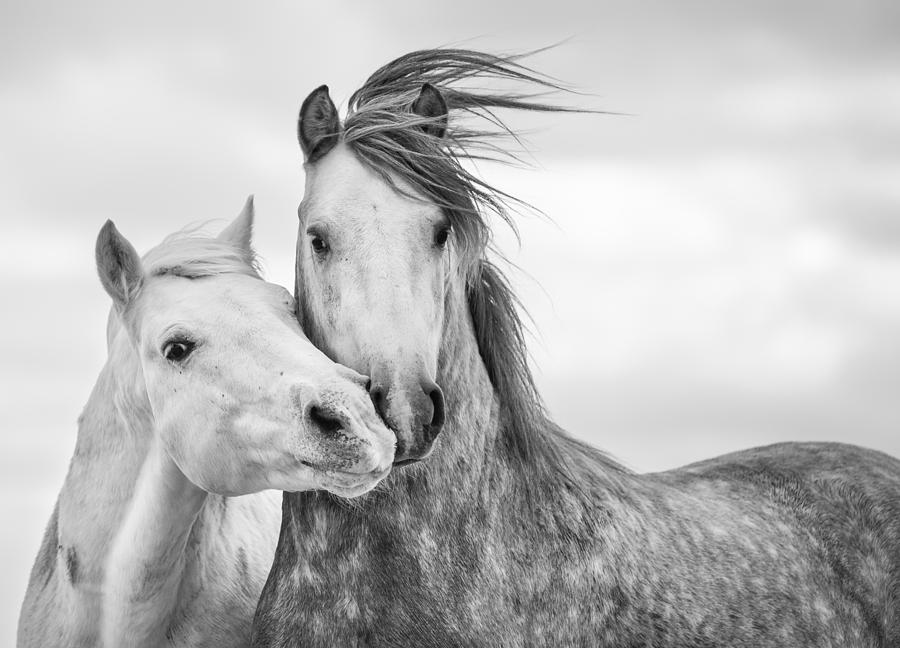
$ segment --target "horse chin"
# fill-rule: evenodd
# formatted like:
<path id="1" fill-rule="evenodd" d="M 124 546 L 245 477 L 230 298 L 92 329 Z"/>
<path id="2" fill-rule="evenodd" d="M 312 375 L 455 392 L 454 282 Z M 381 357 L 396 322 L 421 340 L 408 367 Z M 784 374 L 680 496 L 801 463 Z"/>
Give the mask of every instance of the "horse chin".
<path id="1" fill-rule="evenodd" d="M 414 420 L 406 420 L 399 422 L 389 414 L 385 416 L 381 416 L 381 420 L 395 437 L 396 442 L 393 466 L 398 468 L 414 464 L 427 459 L 432 454 L 436 441 L 435 437 L 428 434 L 424 425 L 420 425 Z M 424 431 L 419 435 L 412 433 L 417 424 Z M 431 436 L 430 440 L 426 437 Z"/>
<path id="2" fill-rule="evenodd" d="M 391 467 L 380 470 L 376 470 L 366 474 L 348 473 L 337 471 L 326 471 L 323 476 L 322 488 L 337 496 L 349 499 L 358 497 L 372 490 L 390 473 Z"/>
<path id="3" fill-rule="evenodd" d="M 310 490 L 324 490 L 341 497 L 348 498 L 357 497 L 370 491 L 379 483 L 388 476 L 392 468 L 391 464 L 377 466 L 366 472 L 355 472 L 319 466 L 308 462 L 302 462 L 305 469 L 306 475 L 303 480 L 303 486 L 296 488 L 283 488 L 289 492 L 298 492 Z M 312 471 L 312 477 L 308 473 Z"/>
<path id="4" fill-rule="evenodd" d="M 396 460 L 393 464 L 393 469 L 402 468 L 423 462 L 433 454 L 434 446 L 432 443 L 423 453 L 412 456 L 407 456 Z"/>

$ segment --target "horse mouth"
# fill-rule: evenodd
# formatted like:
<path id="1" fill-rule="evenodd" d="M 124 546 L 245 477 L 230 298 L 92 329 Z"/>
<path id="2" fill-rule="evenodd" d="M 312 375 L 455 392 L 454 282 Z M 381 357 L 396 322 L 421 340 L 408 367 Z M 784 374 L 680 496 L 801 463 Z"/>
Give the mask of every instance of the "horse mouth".
<path id="1" fill-rule="evenodd" d="M 342 497 L 355 497 L 371 490 L 389 474 L 393 466 L 389 465 L 383 468 L 377 468 L 364 472 L 355 472 L 327 467 L 304 460 L 300 460 L 301 464 L 315 471 L 319 476 L 317 490 L 325 490 Z"/>
<path id="2" fill-rule="evenodd" d="M 421 462 L 429 458 L 432 454 L 434 447 L 432 443 L 428 442 L 415 448 L 411 451 L 407 450 L 398 438 L 397 450 L 393 464 L 393 468 L 401 468 Z"/>
<path id="3" fill-rule="evenodd" d="M 323 472 L 324 478 L 322 488 L 338 496 L 348 498 L 356 497 L 370 491 L 390 473 L 391 465 L 384 469 L 371 471 L 367 473 L 357 473 L 329 470 Z"/>

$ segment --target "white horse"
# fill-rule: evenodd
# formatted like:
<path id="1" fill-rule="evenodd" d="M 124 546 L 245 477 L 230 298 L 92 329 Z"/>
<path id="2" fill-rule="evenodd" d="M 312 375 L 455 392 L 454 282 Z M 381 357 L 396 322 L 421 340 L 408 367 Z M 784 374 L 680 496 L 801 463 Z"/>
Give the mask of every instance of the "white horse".
<path id="1" fill-rule="evenodd" d="M 294 318 L 294 301 L 284 288 L 264 282 L 257 273 L 250 244 L 253 216 L 252 197 L 238 218 L 215 239 L 188 234 L 171 236 L 142 260 L 110 221 L 101 230 L 97 243 L 97 263 L 101 281 L 114 302 L 107 333 L 109 356 L 81 418 L 75 452 L 31 575 L 19 623 L 18 646 L 239 646 L 248 644 L 252 616 L 272 560 L 281 517 L 281 495 L 267 489 L 294 491 L 322 489 L 350 498 L 372 489 L 391 469 L 395 438 L 379 419 L 364 388 L 366 378 L 329 360 L 308 341 Z"/>

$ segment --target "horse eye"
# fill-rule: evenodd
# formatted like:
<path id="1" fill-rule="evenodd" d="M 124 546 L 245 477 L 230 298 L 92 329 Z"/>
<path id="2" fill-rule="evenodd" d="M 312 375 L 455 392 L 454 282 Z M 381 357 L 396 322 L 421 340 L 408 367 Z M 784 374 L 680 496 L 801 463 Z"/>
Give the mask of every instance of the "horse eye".
<path id="1" fill-rule="evenodd" d="M 313 236 L 311 240 L 311 244 L 313 251 L 317 254 L 324 254 L 328 249 L 328 245 L 324 239 L 320 236 Z"/>
<path id="2" fill-rule="evenodd" d="M 184 340 L 175 340 L 167 343 L 163 350 L 163 354 L 166 359 L 172 362 L 184 362 L 195 348 L 195 343 Z"/>
<path id="3" fill-rule="evenodd" d="M 446 244 L 448 240 L 450 232 L 450 227 L 443 227 L 437 231 L 435 235 L 435 245 L 439 248 L 443 248 Z"/>

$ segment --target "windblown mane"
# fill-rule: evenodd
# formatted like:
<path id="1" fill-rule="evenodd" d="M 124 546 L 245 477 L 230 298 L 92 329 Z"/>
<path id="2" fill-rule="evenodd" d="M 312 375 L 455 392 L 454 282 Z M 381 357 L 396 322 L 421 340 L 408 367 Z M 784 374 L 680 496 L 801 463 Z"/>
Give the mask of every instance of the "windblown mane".
<path id="1" fill-rule="evenodd" d="M 232 243 L 213 236 L 204 235 L 198 231 L 198 227 L 189 227 L 166 237 L 163 241 L 144 255 L 143 260 L 145 271 L 148 276 L 172 275 L 192 279 L 223 274 L 241 274 L 261 279 L 256 254 L 247 255 L 246 251 L 239 248 Z"/>
<path id="2" fill-rule="evenodd" d="M 461 49 L 436 49 L 411 52 L 381 67 L 351 96 L 342 135 L 344 142 L 369 166 L 397 190 L 404 191 L 393 178 L 400 178 L 417 192 L 443 208 L 451 222 L 466 281 L 467 297 L 478 346 L 506 420 L 503 433 L 511 455 L 531 465 L 549 465 L 565 475 L 594 459 L 617 471 L 625 469 L 602 453 L 569 437 L 546 417 L 528 362 L 520 304 L 504 275 L 486 256 L 491 239 L 487 216 L 494 213 L 515 230 L 509 207 L 525 204 L 473 174 L 463 163 L 482 160 L 519 163 L 517 152 L 501 144 L 520 144 L 519 136 L 494 113 L 497 108 L 547 112 L 591 112 L 544 103 L 539 100 L 551 92 L 567 90 L 557 82 L 518 63 L 524 55 L 499 56 Z M 426 82 L 440 90 L 450 113 L 445 137 L 436 138 L 422 127 L 436 120 L 417 115 L 409 109 Z M 484 81 L 527 85 L 531 92 L 492 92 L 478 88 Z"/>

